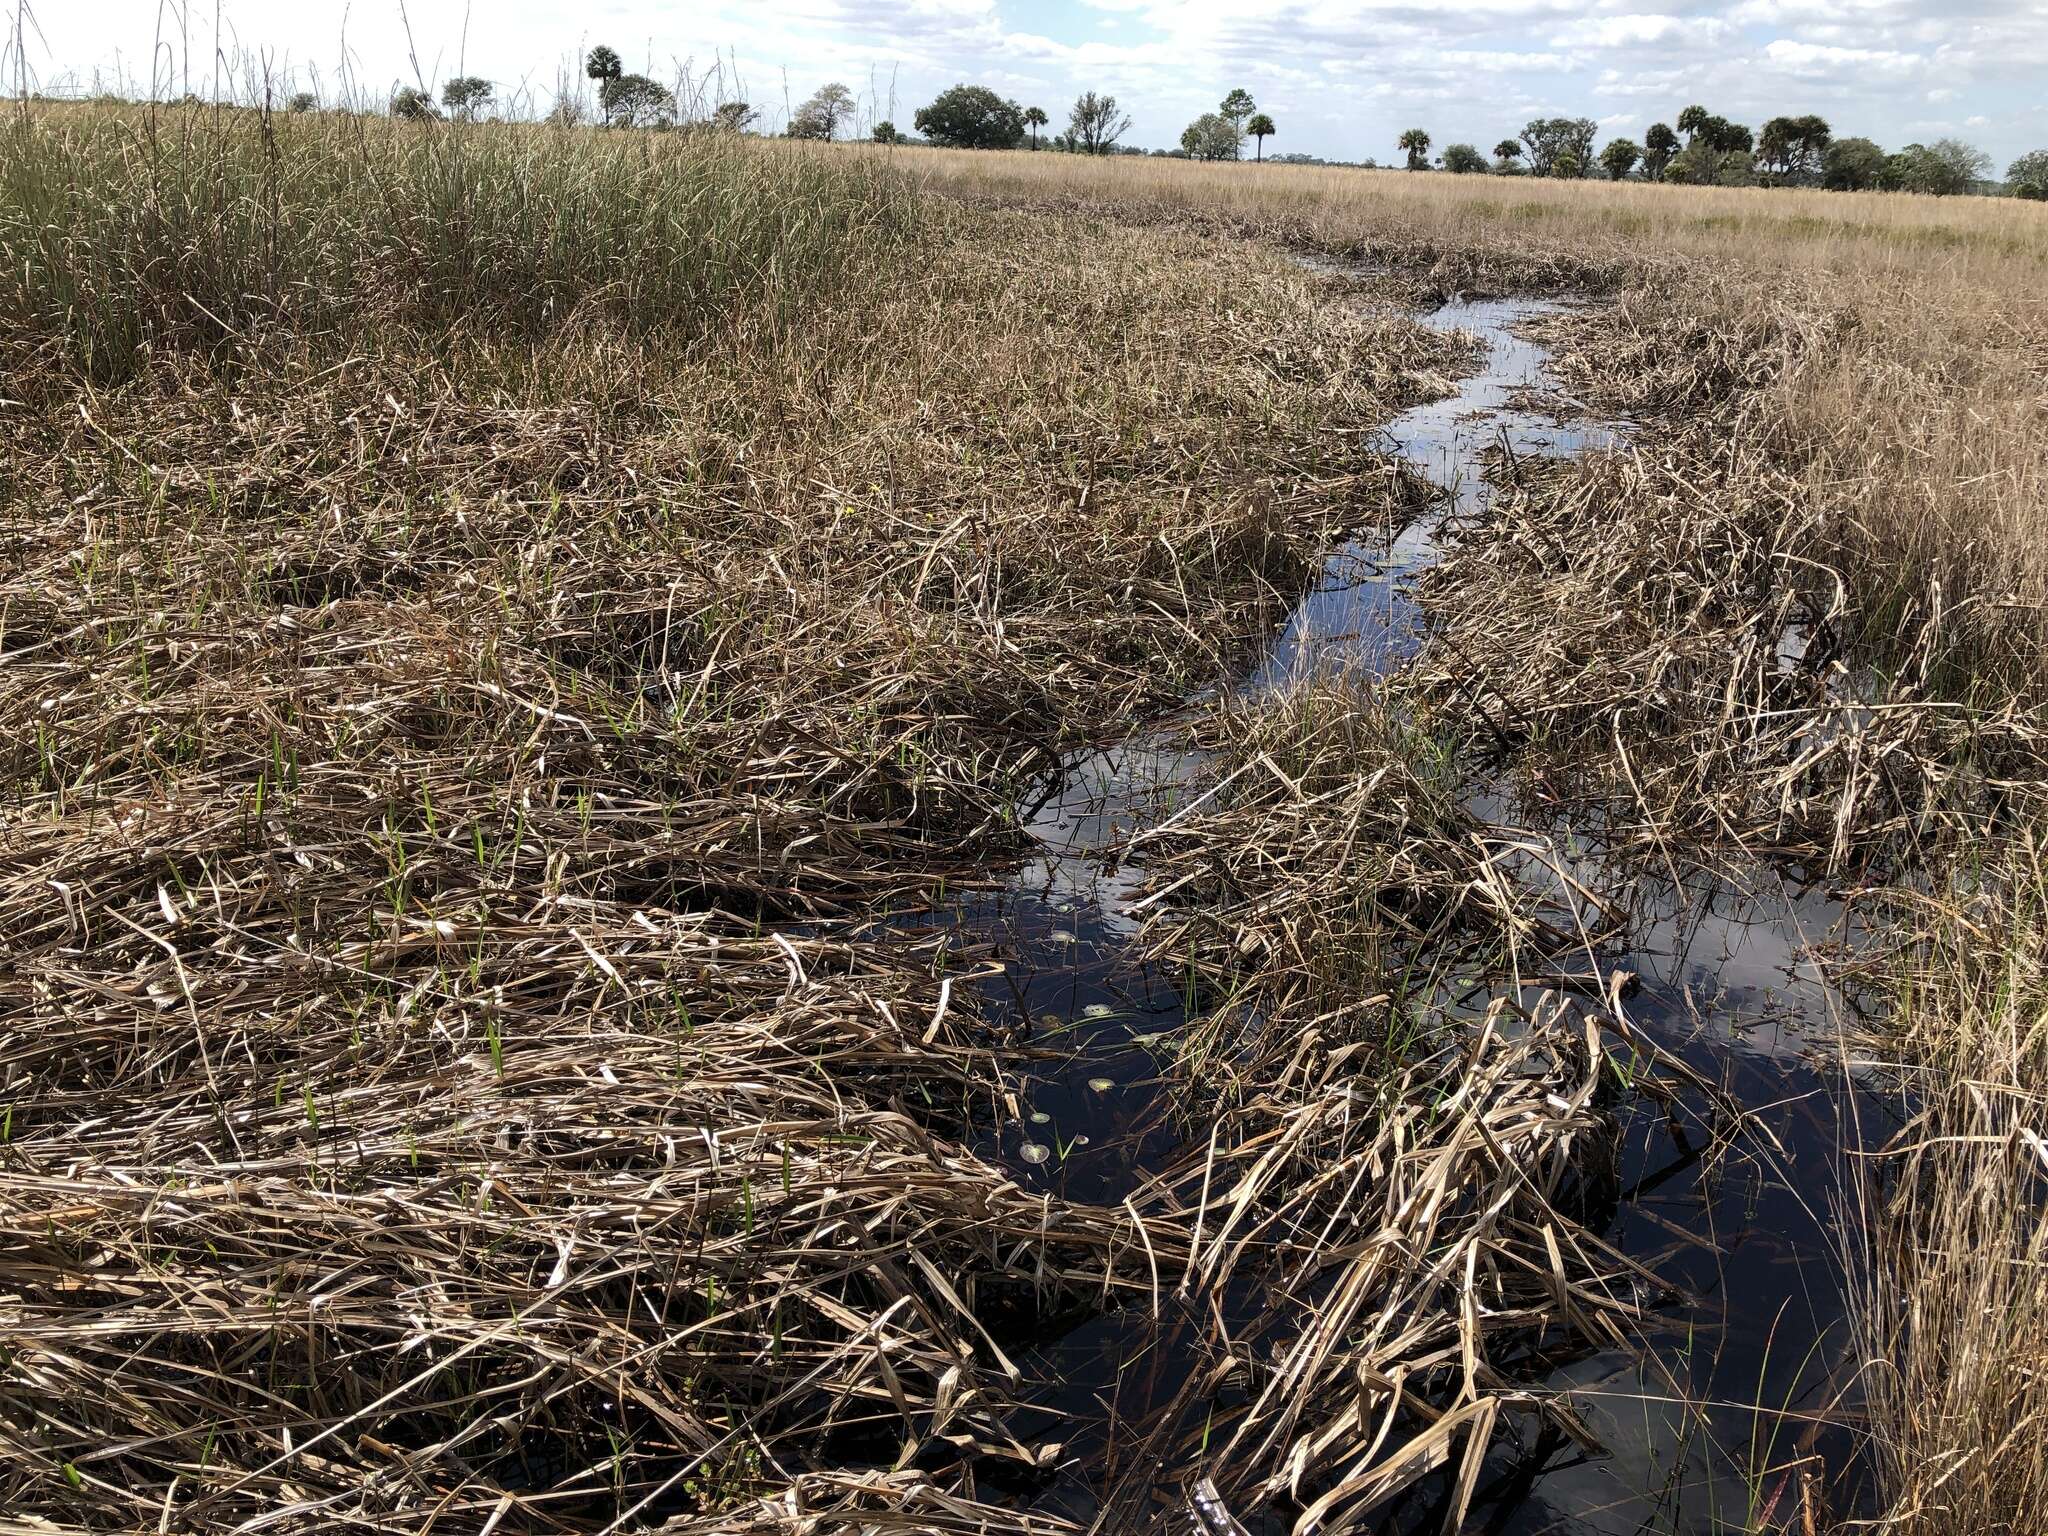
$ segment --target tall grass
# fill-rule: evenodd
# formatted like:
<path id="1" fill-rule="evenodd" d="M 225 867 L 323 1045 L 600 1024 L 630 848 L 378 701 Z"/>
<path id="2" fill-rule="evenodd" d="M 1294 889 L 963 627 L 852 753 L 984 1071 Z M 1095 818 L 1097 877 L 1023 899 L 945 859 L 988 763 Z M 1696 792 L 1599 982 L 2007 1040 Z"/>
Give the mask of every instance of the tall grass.
<path id="1" fill-rule="evenodd" d="M 909 248 L 922 206 L 903 178 L 878 161 L 800 152 L 765 153 L 712 133 L 632 134 L 514 125 L 423 125 L 342 114 L 279 116 L 256 110 L 90 108 L 46 108 L 8 122 L 0 168 L 0 345 L 62 360 L 99 384 L 127 378 L 147 352 L 243 349 L 280 340 L 335 355 L 392 326 L 423 333 L 470 332 L 524 342 L 583 324 L 689 336 L 732 323 L 792 324 L 859 273 L 874 272 Z"/>
<path id="2" fill-rule="evenodd" d="M 1864 1193 L 1871 1240 L 1857 1312 L 1875 1445 L 1892 1495 L 1888 1528 L 1907 1536 L 1994 1535 L 2038 1531 L 2048 1500 L 2048 1224 L 2042 1218 L 2048 1175 L 2048 874 L 2038 842 L 2018 843 L 1991 873 L 1974 875 L 1932 906 L 1926 930 L 1899 972 L 1898 1037 L 1918 1108 Z"/>

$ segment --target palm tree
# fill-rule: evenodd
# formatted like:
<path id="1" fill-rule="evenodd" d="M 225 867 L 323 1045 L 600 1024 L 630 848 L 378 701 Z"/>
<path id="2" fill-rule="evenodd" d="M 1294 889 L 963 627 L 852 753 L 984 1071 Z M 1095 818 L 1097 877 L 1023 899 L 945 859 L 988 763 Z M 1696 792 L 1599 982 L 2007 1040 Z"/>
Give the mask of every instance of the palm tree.
<path id="1" fill-rule="evenodd" d="M 1427 153 L 1431 140 L 1427 132 L 1419 128 L 1412 128 L 1402 133 L 1396 145 L 1407 153 L 1407 169 L 1412 171 L 1427 168 Z"/>
<path id="2" fill-rule="evenodd" d="M 599 45 L 591 49 L 586 60 L 586 75 L 598 83 L 600 103 L 608 127 L 613 116 L 611 97 L 616 89 L 615 83 L 623 78 L 623 65 L 619 54 L 609 46 Z"/>
<path id="3" fill-rule="evenodd" d="M 1263 139 L 1274 134 L 1277 130 L 1272 118 L 1267 114 L 1262 112 L 1253 116 L 1246 126 L 1246 132 L 1257 141 L 1257 159 L 1262 163 L 1263 153 Z"/>
<path id="4" fill-rule="evenodd" d="M 1034 151 L 1038 148 L 1037 129 L 1049 122 L 1048 116 L 1043 109 L 1034 106 L 1027 109 L 1023 115 L 1024 121 L 1031 129 L 1031 146 Z"/>
<path id="5" fill-rule="evenodd" d="M 1494 148 L 1493 153 L 1499 161 L 1513 161 L 1519 159 L 1523 151 L 1523 147 L 1518 140 L 1510 138 L 1499 142 Z"/>

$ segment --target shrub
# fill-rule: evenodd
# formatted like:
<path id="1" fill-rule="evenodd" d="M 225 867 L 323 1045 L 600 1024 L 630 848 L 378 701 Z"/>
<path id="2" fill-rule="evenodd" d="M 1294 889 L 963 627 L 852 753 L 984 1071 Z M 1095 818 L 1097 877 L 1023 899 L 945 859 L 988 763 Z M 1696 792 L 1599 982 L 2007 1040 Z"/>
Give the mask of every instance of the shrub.
<path id="1" fill-rule="evenodd" d="M 395 119 L 414 122 L 439 120 L 440 113 L 431 95 L 417 88 L 408 86 L 397 90 L 390 99 L 389 115 Z"/>

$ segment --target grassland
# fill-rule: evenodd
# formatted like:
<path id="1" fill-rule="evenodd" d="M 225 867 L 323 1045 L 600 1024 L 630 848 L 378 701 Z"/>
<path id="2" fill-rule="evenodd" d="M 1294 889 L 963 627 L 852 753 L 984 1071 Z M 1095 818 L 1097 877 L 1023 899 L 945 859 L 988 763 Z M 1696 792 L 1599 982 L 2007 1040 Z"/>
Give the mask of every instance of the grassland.
<path id="1" fill-rule="evenodd" d="M 1021 1499 L 1061 1458 L 1027 1415 L 1019 1346 L 1054 1317 L 1195 1315 L 1251 1290 L 1257 1321 L 1205 1353 L 1103 1505 L 1109 1529 L 1163 1517 L 1152 1495 L 1209 1476 L 1233 1502 L 1354 1530 L 1425 1474 L 1470 1491 L 1488 1446 L 1518 1417 L 1570 1426 L 1527 1376 L 1530 1338 L 1624 1339 L 1636 1319 L 1626 1262 L 1573 1217 L 1628 1024 L 1567 1002 L 1475 1039 L 1410 1016 L 1385 983 L 1479 957 L 1540 961 L 1573 938 L 1474 847 L 1459 774 L 1508 756 L 1525 798 L 1597 810 L 1625 858 L 1791 859 L 1893 892 L 1883 1038 L 1924 1116 L 1868 1188 L 1865 1330 L 1886 1493 L 1903 1530 L 1980 1530 L 2043 1501 L 2037 1410 L 2048 1361 L 2031 1149 L 2042 1118 L 2039 882 L 2026 851 L 2043 806 L 2048 212 L 2020 205 L 829 149 L 535 127 L 52 108 L 10 125 L 0 180 L 0 775 L 0 1504 L 38 1529 L 1064 1530 Z M 1319 686 L 1259 707 L 1224 696 L 1193 725 L 1223 766 L 1272 765 L 1147 852 L 1165 902 L 1146 938 L 1232 997 L 1176 1061 L 1195 1154 L 1123 1206 L 1068 1199 L 973 1149 L 1040 1047 L 991 1027 L 974 998 L 981 962 L 888 915 L 932 905 L 1019 852 L 1018 811 L 1062 757 L 1232 679 L 1344 531 L 1410 517 L 1415 488 L 1371 433 L 1468 361 L 1404 306 L 1469 290 L 1604 294 L 1608 306 L 1551 323 L 1574 396 L 1643 423 L 1634 447 L 1546 473 L 1503 466 L 1493 507 L 1425 586 L 1447 642 L 1383 688 Z M 1364 263 L 1370 282 L 1317 279 L 1290 252 Z"/>

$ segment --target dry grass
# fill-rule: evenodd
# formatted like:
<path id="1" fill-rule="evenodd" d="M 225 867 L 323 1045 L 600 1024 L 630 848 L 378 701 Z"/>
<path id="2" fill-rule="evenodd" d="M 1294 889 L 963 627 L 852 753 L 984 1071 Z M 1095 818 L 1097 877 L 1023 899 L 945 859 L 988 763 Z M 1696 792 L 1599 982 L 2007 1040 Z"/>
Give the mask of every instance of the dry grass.
<path id="1" fill-rule="evenodd" d="M 2017 200 L 1705 188 L 1278 165 L 1215 164 L 1125 157 L 1096 161 L 1066 155 L 919 150 L 896 151 L 893 162 L 935 185 L 1009 200 L 1034 197 L 1177 212 L 1260 227 L 1333 251 L 1369 247 L 1394 232 L 1452 254 L 1509 243 L 1548 257 L 1559 248 L 1588 265 L 1633 259 L 1674 272 L 1720 269 L 1730 264 L 1934 278 L 1939 284 L 2020 289 L 2038 285 L 2048 258 L 2048 212 Z"/>
<path id="2" fill-rule="evenodd" d="M 1468 807 L 1469 769 L 1570 762 L 1579 777 L 1522 786 L 1598 805 L 1646 853 L 1706 839 L 1855 862 L 1920 857 L 2036 810 L 2034 691 L 2044 680 L 2039 209 L 1031 157 L 849 154 L 647 136 L 78 110 L 12 123 L 0 183 L 0 420 L 0 944 L 0 1500 L 18 1521 L 78 1529 L 1062 1530 L 1020 1506 L 1062 1453 L 1022 1418 L 1021 1344 L 1049 1318 L 1129 1311 L 1187 1368 L 1097 1484 L 1108 1529 L 1155 1520 L 1165 1485 L 1350 1531 L 1427 1475 L 1462 1508 L 1495 1430 L 1523 1414 L 1575 1434 L 1564 1407 L 1527 1390 L 1544 1356 L 1624 1339 L 1644 1279 L 1573 1220 L 1609 1163 L 1614 1043 L 1642 1049 L 1616 1002 L 1495 1003 L 1474 1026 L 1422 1001 L 1465 966 L 1538 971 L 1588 920 L 1531 898 Z M 1459 365 L 1461 348 L 1231 232 L 1388 265 L 1387 292 L 1597 289 L 1619 303 L 1558 329 L 1575 395 L 1650 423 L 1641 449 L 1554 475 L 1500 465 L 1504 494 L 1433 584 L 1447 644 L 1393 691 L 1317 685 L 1206 721 L 1229 790 L 1149 841 L 1165 902 L 1149 940 L 1224 999 L 1169 1066 L 1193 1130 L 1186 1156 L 1119 1205 L 1061 1199 L 972 1149 L 1015 1108 L 1025 1049 L 987 1027 L 957 955 L 885 919 L 1017 850 L 1016 803 L 1060 756 L 1233 675 L 1344 527 L 1406 515 L 1410 490 L 1371 430 Z M 1920 1498 L 1958 1425 L 1995 1425 L 2040 1375 L 1980 1382 L 1911 1323 L 1900 1381 L 1943 1370 L 1973 1406 L 1895 1433 L 1897 1486 Z M 1887 1274 L 1957 1319 L 1955 1266 L 1880 1240 Z M 1918 1168 L 1898 1189 L 2015 1189 L 2011 1162 Z M 1945 1085 L 1968 1055 L 1948 993 L 1914 1052 Z M 1882 663 L 1889 693 L 1844 697 L 1837 658 Z M 1982 1494 L 2035 1485 L 1997 1456 L 1966 1462 Z M 1778 664 L 1791 622 L 1830 637 L 1802 670 Z M 1976 1204 L 1982 1234 L 2012 1234 L 2012 1205 Z M 2022 1051 L 2000 1104 L 2040 1091 Z"/>
<path id="3" fill-rule="evenodd" d="M 1905 915 L 1910 944 L 1879 972 L 1897 991 L 1898 1042 L 1915 1068 L 1909 1083 L 1916 1110 L 1872 1172 L 1864 1196 L 1872 1233 L 1857 1321 L 1877 1447 L 1891 1497 L 1885 1529 L 1921 1536 L 1967 1531 L 2012 1536 L 2039 1530 L 2048 1486 L 2048 1228 L 2040 1217 L 2048 1183 L 2048 972 L 2044 972 L 2043 936 L 2048 920 L 2048 878 L 2036 841 L 2022 840 L 1995 864 L 1963 874 L 1938 900 L 1914 900 Z"/>
<path id="4" fill-rule="evenodd" d="M 1600 291 L 1610 304 L 1545 326 L 1572 398 L 1646 424 L 1629 448 L 1563 470 L 1499 461 L 1494 502 L 1425 585 L 1436 638 L 1393 696 L 1335 702 L 1287 699 L 1219 730 L 1226 759 L 1251 765 L 1231 799 L 1158 850 L 1209 897 L 1154 923 L 1161 950 L 1190 952 L 1242 1019 L 1296 1020 L 1298 999 L 1345 995 L 1361 1015 L 1359 975 L 1413 968 L 1384 904 L 1423 883 L 1435 914 L 1498 910 L 1494 870 L 1456 814 L 1445 761 L 1506 771 L 1534 815 L 1602 831 L 1609 850 L 1667 866 L 1754 855 L 1962 893 L 1928 919 L 1881 1050 L 1908 1083 L 1919 1117 L 1873 1167 L 1855 1232 L 1873 1439 L 1890 1529 L 2030 1531 L 2042 1497 L 2040 1384 L 2048 1375 L 2041 1293 L 2042 1110 L 2048 1083 L 2039 1049 L 2040 882 L 2031 862 L 2048 776 L 2039 716 L 2048 689 L 2048 334 L 2041 291 L 2048 217 L 2019 203 L 1545 184 L 1333 171 L 1006 157 L 906 156 L 942 186 L 1048 208 L 1123 201 L 1144 217 L 1198 222 L 1383 265 L 1414 293 Z M 1259 765 L 1275 740 L 1298 744 L 1342 739 L 1335 780 Z M 1202 1032 L 1194 1058 L 1214 1075 L 1234 1071 L 1227 1029 Z M 1365 829 L 1384 835 L 1356 884 L 1333 870 Z"/>
<path id="5" fill-rule="evenodd" d="M 1334 528 L 1385 516 L 1397 479 L 1364 434 L 1457 353 L 1399 317 L 1326 302 L 1279 259 L 1177 235 L 923 205 L 884 168 L 627 137 L 574 139 L 625 244 L 556 251 L 567 303 L 474 305 L 432 275 L 509 260 L 541 202 L 520 174 L 553 140 L 352 127 L 178 126 L 204 152 L 170 196 L 143 118 L 62 113 L 15 133 L 0 338 L 11 372 L 0 622 L 0 935 L 0 1332 L 0 1497 L 14 1517 L 80 1528 L 602 1529 L 664 1518 L 796 1527 L 839 1505 L 906 1521 L 978 1520 L 979 1479 L 1054 1455 L 1008 1428 L 1023 1386 L 1002 1345 L 1045 1316 L 1147 1299 L 1194 1261 L 1184 1213 L 1052 1204 L 968 1149 L 970 1127 L 1003 1114 L 1013 1056 L 977 1022 L 973 987 L 938 943 L 855 931 L 1014 846 L 1013 803 L 1060 752 L 1216 677 L 1279 614 Z M 377 199 L 460 223 L 470 243 L 430 268 L 366 255 Z M 728 266 L 745 279 L 701 307 L 634 264 L 648 240 L 675 241 L 673 280 Z M 108 232 L 149 222 L 184 235 L 151 248 Z M 785 175 L 792 200 L 761 203 L 747 189 Z"/>
<path id="6" fill-rule="evenodd" d="M 1573 291 L 1617 296 L 1602 342 L 1573 380 L 1586 400 L 1640 417 L 1719 416 L 1718 430 L 1781 477 L 1825 536 L 1822 557 L 1845 567 L 1871 639 L 1936 620 L 1962 674 L 1993 673 L 2002 689 L 2041 684 L 2048 665 L 2048 449 L 2048 298 L 2048 211 L 2014 200 L 1712 189 L 1124 159 L 1095 162 L 1055 155 L 913 152 L 898 161 L 937 185 L 986 198 L 1051 207 L 1123 207 L 1127 214 L 1195 222 L 1384 267 L 1420 294 Z"/>

